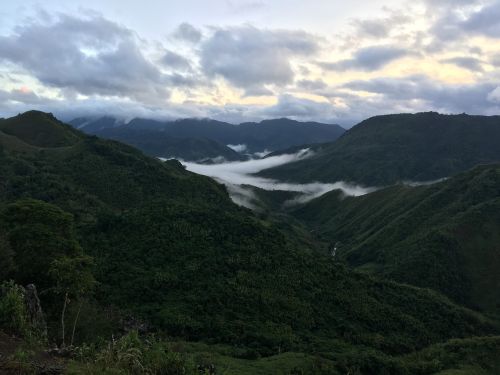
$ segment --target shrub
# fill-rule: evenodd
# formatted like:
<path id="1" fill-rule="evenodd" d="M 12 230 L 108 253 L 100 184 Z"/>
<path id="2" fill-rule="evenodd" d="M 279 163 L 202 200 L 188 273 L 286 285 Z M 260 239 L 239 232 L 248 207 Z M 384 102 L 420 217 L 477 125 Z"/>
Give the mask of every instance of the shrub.
<path id="1" fill-rule="evenodd" d="M 0 283 L 0 328 L 26 336 L 30 335 L 30 327 L 26 307 L 24 300 L 24 289 L 20 286 L 11 281 Z"/>
<path id="2" fill-rule="evenodd" d="M 127 335 L 115 341 L 110 342 L 107 346 L 96 354 L 92 348 L 87 348 L 86 354 L 81 357 L 86 361 L 84 368 L 74 373 L 97 374 L 137 374 L 160 375 L 186 375 L 191 374 L 194 366 L 189 365 L 182 354 L 172 351 L 168 343 L 160 341 L 153 337 L 146 339 L 141 339 L 135 330 Z"/>

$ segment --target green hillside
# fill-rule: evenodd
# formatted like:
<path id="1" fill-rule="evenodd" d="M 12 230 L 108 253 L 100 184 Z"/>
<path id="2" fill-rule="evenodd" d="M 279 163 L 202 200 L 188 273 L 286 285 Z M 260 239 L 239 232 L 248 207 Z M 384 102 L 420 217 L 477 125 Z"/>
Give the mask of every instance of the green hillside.
<path id="1" fill-rule="evenodd" d="M 500 313 L 500 246 L 500 164 L 479 167 L 445 181 L 429 186 L 411 187 L 399 185 L 356 198 L 341 198 L 338 192 L 331 192 L 296 210 L 293 215 L 307 222 L 329 240 L 333 247 L 338 247 L 337 256 L 348 261 L 352 265 L 373 273 L 399 281 L 442 291 L 456 300 L 476 308 L 493 313 Z"/>
<path id="2" fill-rule="evenodd" d="M 84 135 L 63 125 L 43 113 L 31 113 L 41 120 L 19 125 L 23 131 L 9 130 L 18 137 L 18 143 L 29 143 L 45 134 L 59 134 L 58 138 L 71 141 L 44 143 L 45 147 L 23 150 L 5 145 L 0 153 L 0 251 L 9 271 L 0 276 L 25 284 L 31 281 L 40 286 L 40 295 L 49 320 L 49 337 L 56 342 L 61 337 L 59 319 L 65 288 L 71 286 L 72 299 L 86 303 L 70 303 L 67 311 L 68 327 L 82 306 L 81 321 L 76 327 L 76 343 L 97 342 L 119 332 L 122 319 L 128 316 L 148 322 L 152 330 L 178 339 L 206 343 L 216 352 L 216 345 L 227 345 L 225 357 L 255 359 L 289 352 L 307 353 L 302 362 L 310 363 L 311 355 L 333 364 L 330 373 L 344 373 L 350 368 L 357 368 L 358 373 L 402 373 L 411 367 L 400 358 L 449 340 L 491 335 L 499 332 L 498 323 L 452 302 L 438 292 L 400 284 L 350 270 L 326 253 L 316 248 L 308 233 L 289 230 L 284 226 L 267 221 L 232 203 L 224 187 L 210 179 L 188 172 L 176 161 L 163 163 L 123 144 Z M 255 366 L 272 362 L 260 360 Z M 471 192 L 470 201 L 478 198 Z M 423 374 L 435 371 L 430 367 Z"/>
<path id="3" fill-rule="evenodd" d="M 325 182 L 346 181 L 372 186 L 383 186 L 403 181 L 428 181 L 447 177 L 481 164 L 500 161 L 500 149 L 498 145 L 500 138 L 500 116 L 443 115 L 430 112 L 426 113 L 391 115 L 374 117 L 362 122 L 348 131 L 336 141 L 315 147 L 316 155 L 304 160 L 263 171 L 259 175 L 290 181 L 306 182 L 317 181 Z"/>
<path id="4" fill-rule="evenodd" d="M 15 137 L 32 146 L 39 147 L 56 147 L 69 146 L 73 145 L 81 139 L 82 135 L 74 130 L 72 127 L 61 122 L 50 114 L 45 114 L 35 111 L 30 111 L 8 119 L 0 119 L 0 131 L 8 135 Z"/>

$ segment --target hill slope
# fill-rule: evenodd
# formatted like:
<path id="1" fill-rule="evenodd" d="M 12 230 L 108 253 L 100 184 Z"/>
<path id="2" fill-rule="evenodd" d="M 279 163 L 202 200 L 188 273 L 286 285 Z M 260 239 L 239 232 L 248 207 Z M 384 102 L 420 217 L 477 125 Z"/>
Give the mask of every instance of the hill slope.
<path id="1" fill-rule="evenodd" d="M 316 146 L 316 155 L 308 159 L 263 171 L 259 175 L 290 181 L 309 182 L 313 181 L 332 182 L 343 180 L 373 186 L 382 186 L 405 180 L 418 181 L 427 181 L 447 177 L 470 168 L 476 165 L 500 161 L 500 149 L 498 145 L 500 138 L 500 116 L 442 115 L 430 112 L 426 113 L 393 115 L 373 117 L 361 123 L 345 133 L 338 141 Z"/>
<path id="2" fill-rule="evenodd" d="M 358 353 L 338 365 L 360 367 L 365 374 L 376 368 L 385 372 L 394 366 L 390 358 L 454 338 L 480 336 L 498 332 L 497 324 L 474 312 L 458 306 L 436 292 L 398 284 L 348 270 L 329 255 L 308 247 L 297 238 L 232 203 L 223 187 L 210 179 L 187 172 L 175 161 L 162 163 L 128 146 L 67 130 L 81 139 L 72 146 L 22 151 L 6 148 L 0 153 L 0 207 L 20 199 L 33 198 L 49 202 L 73 214 L 78 239 L 84 250 L 95 258 L 96 266 L 95 276 L 99 282 L 96 297 L 103 309 L 113 306 L 141 317 L 169 334 L 191 340 L 205 340 L 211 343 L 225 343 L 255 351 L 259 355 L 270 355 L 292 350 L 319 354 L 337 360 L 337 353 Z M 37 217 L 25 217 L 33 231 L 47 227 L 47 222 L 36 224 Z M 44 114 L 38 114 L 45 125 L 33 128 L 44 132 L 57 125 L 44 120 Z M 8 232 L 3 234 L 14 251 L 17 245 Z M 21 209 L 17 224 L 23 217 L 22 202 L 9 208 Z M 359 353 L 365 353 L 364 362 L 358 366 Z M 82 314 L 82 319 L 92 319 L 93 315 Z M 30 134 L 22 143 L 37 135 Z M 94 327 L 94 318 L 87 325 Z"/>
<path id="3" fill-rule="evenodd" d="M 81 139 L 82 135 L 75 131 L 69 126 L 59 121 L 50 114 L 45 114 L 35 111 L 30 111 L 8 119 L 0 119 L 0 131 L 7 135 L 15 137 L 32 146 L 39 147 L 60 147 L 73 145 Z"/>
<path id="4" fill-rule="evenodd" d="M 352 265 L 373 273 L 391 278 L 398 281 L 442 291 L 458 301 L 492 313 L 500 314 L 500 235 L 500 164 L 482 166 L 434 185 L 415 187 L 399 185 L 356 198 L 341 198 L 338 192 L 329 193 L 296 210 L 294 215 L 308 223 L 331 241 L 333 247 L 337 247 L 337 256 L 346 260 Z"/>

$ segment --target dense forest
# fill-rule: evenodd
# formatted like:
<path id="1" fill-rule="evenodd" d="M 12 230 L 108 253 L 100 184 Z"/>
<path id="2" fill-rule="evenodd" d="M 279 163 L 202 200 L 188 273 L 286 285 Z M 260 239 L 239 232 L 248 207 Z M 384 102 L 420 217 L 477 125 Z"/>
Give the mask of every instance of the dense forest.
<path id="1" fill-rule="evenodd" d="M 357 199 L 337 200 L 334 192 L 292 213 L 301 220 L 286 222 L 284 215 L 267 217 L 233 204 L 224 186 L 210 179 L 189 172 L 177 161 L 160 162 L 129 146 L 85 134 L 45 113 L 33 111 L 0 121 L 0 345 L 12 349 L 0 362 L 6 373 L 41 373 L 51 371 L 79 374 L 405 374 L 463 373 L 492 374 L 500 372 L 498 306 L 489 305 L 495 294 L 473 295 L 483 284 L 464 289 L 452 282 L 434 283 L 434 277 L 449 274 L 457 280 L 468 273 L 438 272 L 424 282 L 416 282 L 428 268 L 411 258 L 407 227 L 417 228 L 414 241 L 428 240 L 436 257 L 450 263 L 455 259 L 440 253 L 440 240 L 446 242 L 465 216 L 473 224 L 456 238 L 483 225 L 485 230 L 459 248 L 463 254 L 496 231 L 489 225 L 497 225 L 498 167 L 480 168 L 443 184 L 418 188 L 396 187 Z M 380 213 L 387 221 L 387 232 L 372 238 L 370 216 L 362 217 L 374 196 L 384 201 L 417 199 L 424 207 L 409 221 L 396 208 L 388 209 L 394 217 Z M 310 213 L 317 208 L 319 216 L 327 205 L 339 206 L 339 220 L 347 219 L 356 205 L 361 210 L 342 228 Z M 448 216 L 455 227 L 436 227 L 436 234 L 427 228 L 425 204 Z M 36 285 L 47 328 L 26 302 L 30 284 Z M 383 253 L 388 263 L 372 260 L 365 249 L 376 245 L 377 258 Z M 398 252 L 399 247 L 408 248 L 408 252 L 392 261 L 390 255 Z M 327 244 L 338 241 L 342 242 L 337 256 Z M 482 263 L 464 264 L 471 270 L 488 264 L 484 257 Z M 366 272 L 367 263 L 377 263 L 378 272 Z M 382 219 L 373 217 L 374 223 L 382 225 Z M 318 238 L 312 227 L 322 231 Z M 46 351 L 56 344 L 59 350 Z M 465 190 L 462 182 L 471 181 Z"/>
<path id="2" fill-rule="evenodd" d="M 341 197 L 339 192 L 333 191 L 295 210 L 291 213 L 307 223 L 337 247 L 336 256 L 365 272 L 381 275 L 398 281 L 441 291 L 456 301 L 482 311 L 498 315 L 500 311 L 500 275 L 497 270 L 500 265 L 500 164 L 493 164 L 478 167 L 435 184 L 424 186 L 397 185 L 360 197 Z"/>

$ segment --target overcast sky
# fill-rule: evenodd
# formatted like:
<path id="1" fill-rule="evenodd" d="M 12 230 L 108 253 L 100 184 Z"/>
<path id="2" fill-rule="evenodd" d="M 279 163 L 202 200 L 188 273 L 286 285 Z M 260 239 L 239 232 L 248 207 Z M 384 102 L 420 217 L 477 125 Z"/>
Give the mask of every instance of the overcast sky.
<path id="1" fill-rule="evenodd" d="M 500 109 L 500 0 L 352 0 L 348 2 L 331 0 L 141 0 L 76 0 L 72 1 L 54 0 L 34 1 L 2 0 L 0 11 L 0 116 L 9 116 L 28 109 L 47 110 L 65 119 L 77 116 L 107 114 L 130 118 L 137 116 L 160 118 L 209 117 L 236 123 L 273 117 L 289 117 L 301 120 L 313 120 L 350 126 L 367 117 L 379 114 L 433 110 L 446 113 L 498 114 Z"/>

